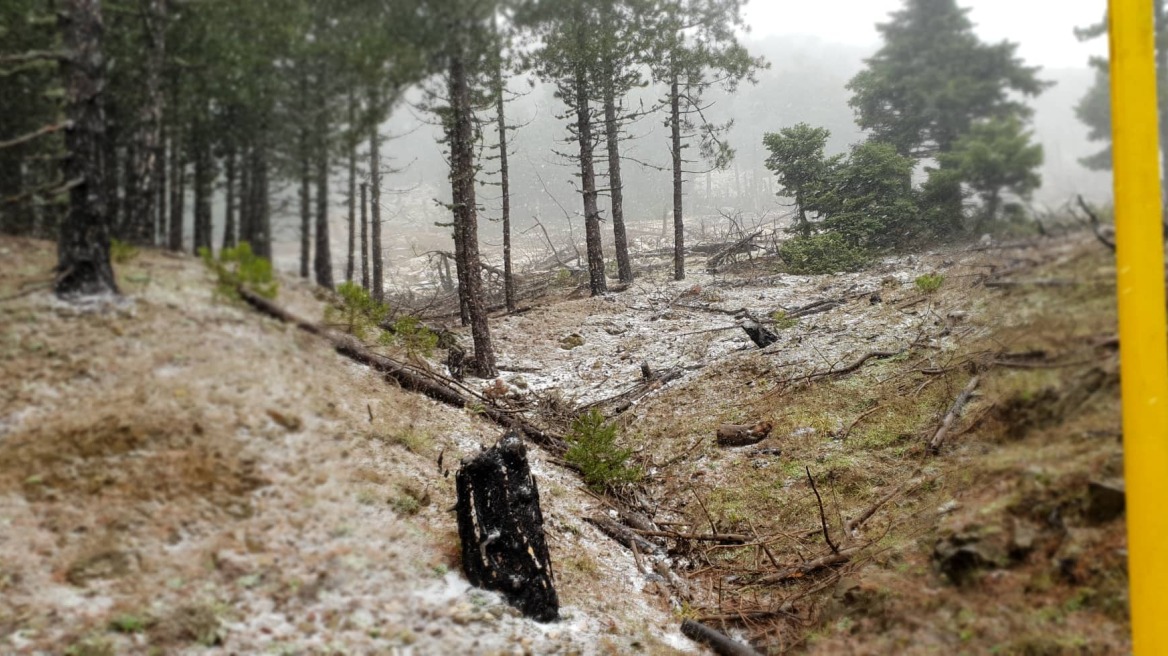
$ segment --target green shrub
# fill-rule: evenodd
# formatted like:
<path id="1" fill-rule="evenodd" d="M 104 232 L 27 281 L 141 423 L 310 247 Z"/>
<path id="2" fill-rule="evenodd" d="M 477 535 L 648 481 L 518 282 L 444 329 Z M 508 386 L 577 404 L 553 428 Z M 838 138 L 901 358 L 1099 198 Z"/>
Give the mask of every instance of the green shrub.
<path id="1" fill-rule="evenodd" d="M 601 491 L 608 487 L 634 482 L 641 479 L 642 473 L 639 467 L 627 463 L 633 449 L 621 449 L 616 446 L 616 425 L 606 423 L 600 411 L 595 408 L 573 420 L 568 440 L 570 446 L 564 457 L 567 461 L 581 468 L 586 483 L 595 490 Z"/>
<path id="2" fill-rule="evenodd" d="M 784 330 L 794 327 L 798 324 L 798 319 L 794 317 L 789 316 L 785 310 L 777 310 L 772 315 L 772 319 L 775 329 Z"/>
<path id="3" fill-rule="evenodd" d="M 922 293 L 930 293 L 934 292 L 940 288 L 944 281 L 944 276 L 940 274 L 925 274 L 915 278 L 915 285 Z"/>
<path id="4" fill-rule="evenodd" d="M 139 249 L 131 244 L 122 241 L 115 238 L 111 238 L 110 243 L 110 255 L 111 261 L 117 264 L 124 264 L 132 260 L 137 257 L 139 253 Z"/>
<path id="5" fill-rule="evenodd" d="M 785 264 L 788 272 L 795 274 L 825 274 L 858 270 L 864 267 L 868 262 L 867 254 L 862 249 L 849 245 L 841 235 L 829 232 L 805 237 L 796 237 L 783 242 L 779 250 L 779 255 Z"/>
<path id="6" fill-rule="evenodd" d="M 347 281 L 340 284 L 336 290 L 341 300 L 340 307 L 331 305 L 325 308 L 325 322 L 340 327 L 350 334 L 360 339 L 365 339 L 369 332 L 377 330 L 389 313 L 389 306 L 372 298 L 369 292 L 356 283 Z"/>
<path id="7" fill-rule="evenodd" d="M 244 286 L 266 298 L 274 298 L 278 290 L 278 284 L 274 278 L 271 263 L 266 259 L 255 255 L 247 242 L 241 242 L 237 247 L 222 249 L 217 260 L 208 248 L 199 248 L 199 254 L 204 262 L 218 277 L 217 293 L 227 298 L 239 299 L 238 288 Z"/>

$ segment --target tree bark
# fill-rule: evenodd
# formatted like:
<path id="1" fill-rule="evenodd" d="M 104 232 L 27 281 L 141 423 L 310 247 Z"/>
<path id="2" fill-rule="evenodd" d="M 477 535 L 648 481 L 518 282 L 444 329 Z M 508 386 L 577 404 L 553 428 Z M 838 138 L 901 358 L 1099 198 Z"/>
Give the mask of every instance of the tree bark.
<path id="1" fill-rule="evenodd" d="M 328 289 L 334 289 L 328 219 L 329 194 L 328 189 L 328 129 L 323 110 L 318 120 L 317 166 L 316 177 L 317 186 L 316 205 L 316 235 L 314 265 L 314 271 L 317 284 Z"/>
<path id="2" fill-rule="evenodd" d="M 674 280 L 683 280 L 685 276 L 683 204 L 683 186 L 680 100 L 679 77 L 676 71 L 672 75 L 670 87 L 670 117 L 673 182 L 674 244 Z"/>
<path id="3" fill-rule="evenodd" d="M 372 279 L 373 288 L 372 295 L 373 299 L 380 302 L 384 299 L 382 247 L 381 232 L 380 203 L 380 173 L 378 124 L 373 120 L 371 127 L 370 143 L 371 169 L 371 235 Z M 371 103 L 376 113 L 376 102 Z"/>
<path id="4" fill-rule="evenodd" d="M 168 191 L 167 187 L 168 175 L 168 145 L 169 139 L 163 127 L 159 147 L 155 161 L 154 179 L 154 189 L 156 197 L 153 205 L 151 219 L 153 226 L 152 243 L 158 245 L 165 244 L 167 235 L 167 207 Z"/>
<path id="5" fill-rule="evenodd" d="M 619 135 L 620 128 L 617 113 L 615 92 L 616 72 L 611 52 L 605 54 L 604 68 L 603 95 L 609 175 L 611 213 L 615 244 L 615 255 L 618 266 L 618 278 L 621 283 L 633 283 L 633 274 L 628 249 L 627 236 L 623 212 L 623 184 L 621 170 Z M 605 32 L 612 29 L 610 16 L 611 6 L 605 4 Z"/>
<path id="6" fill-rule="evenodd" d="M 109 258 L 110 226 L 107 212 L 101 153 L 105 124 L 102 102 L 105 67 L 102 51 L 103 27 L 99 0 L 65 0 L 58 19 L 63 45 L 70 56 L 59 62 L 67 99 L 67 114 L 72 124 L 64 139 L 69 156 L 64 165 L 65 181 L 80 181 L 69 191 L 69 210 L 59 232 L 57 276 L 54 291 L 59 297 L 68 298 L 118 292 Z"/>
<path id="7" fill-rule="evenodd" d="M 512 257 L 510 210 L 510 188 L 507 145 L 507 129 L 505 113 L 504 87 L 501 62 L 495 72 L 496 107 L 502 204 L 502 219 L 504 274 L 504 287 L 505 305 L 508 313 L 514 312 L 516 307 Z"/>
<path id="8" fill-rule="evenodd" d="M 254 165 L 252 188 L 252 194 L 253 216 L 252 220 L 250 244 L 254 253 L 259 256 L 271 260 L 272 255 L 270 205 L 269 200 L 269 170 L 267 137 L 266 133 L 260 133 L 253 149 Z"/>
<path id="9" fill-rule="evenodd" d="M 225 217 L 222 248 L 234 248 L 237 242 L 236 209 L 236 154 L 233 146 L 227 153 L 225 157 Z"/>
<path id="10" fill-rule="evenodd" d="M 370 285 L 369 268 L 369 246 L 367 205 L 367 197 L 368 183 L 361 183 L 360 188 L 360 222 L 361 272 L 361 284 L 362 288 L 368 290 Z"/>
<path id="11" fill-rule="evenodd" d="M 308 140 L 308 127 L 302 127 L 300 133 L 300 190 L 299 194 L 300 212 L 300 256 L 299 273 L 302 278 L 309 278 L 310 270 L 312 227 L 311 186 L 312 179 Z"/>
<path id="12" fill-rule="evenodd" d="M 171 138 L 170 193 L 170 219 L 168 237 L 168 248 L 172 251 L 181 251 L 183 247 L 185 179 L 185 139 L 177 125 Z"/>
<path id="13" fill-rule="evenodd" d="M 204 248 L 212 250 L 211 223 L 211 199 L 214 176 L 213 163 L 206 123 L 200 121 L 195 127 L 193 145 L 195 149 L 194 158 L 194 230 L 193 251 L 197 253 Z"/>
<path id="14" fill-rule="evenodd" d="M 349 110 L 348 159 L 348 191 L 347 195 L 348 247 L 345 280 L 352 283 L 355 273 L 355 258 L 356 236 L 355 232 L 356 210 L 356 157 L 357 145 L 355 137 L 356 105 L 353 93 L 350 91 L 348 99 Z"/>
<path id="15" fill-rule="evenodd" d="M 450 134 L 452 200 L 455 230 L 462 242 L 461 256 L 465 285 L 461 285 L 459 292 L 466 302 L 471 321 L 471 329 L 475 350 L 476 373 L 481 377 L 490 378 L 497 376 L 497 372 L 485 307 L 478 246 L 475 187 L 474 143 L 475 133 L 473 109 L 467 71 L 460 51 L 450 58 L 448 80 L 451 114 L 447 128 Z"/>
<path id="16" fill-rule="evenodd" d="M 593 148 L 588 73 L 586 65 L 582 62 L 577 65 L 574 75 L 576 124 L 581 172 L 581 181 L 585 219 L 586 242 L 591 296 L 596 296 L 607 292 L 599 217 L 593 157 Z M 579 41 L 585 41 L 584 28 L 580 26 Z"/>
<path id="17" fill-rule="evenodd" d="M 131 242 L 140 245 L 152 245 L 155 222 L 155 203 L 158 199 L 157 186 L 161 180 L 157 173 L 157 163 L 164 155 L 161 136 L 165 97 L 162 77 L 166 54 L 166 23 L 167 11 L 166 0 L 142 0 L 141 14 L 145 39 L 144 66 L 144 98 L 138 114 L 134 145 L 135 155 L 132 161 L 132 170 L 128 172 L 126 219 L 128 228 L 127 235 Z"/>
<path id="18" fill-rule="evenodd" d="M 252 217 L 253 213 L 252 204 L 253 198 L 251 189 L 253 174 L 252 157 L 250 145 L 246 143 L 240 151 L 238 222 L 238 242 L 250 242 L 252 231 Z"/>

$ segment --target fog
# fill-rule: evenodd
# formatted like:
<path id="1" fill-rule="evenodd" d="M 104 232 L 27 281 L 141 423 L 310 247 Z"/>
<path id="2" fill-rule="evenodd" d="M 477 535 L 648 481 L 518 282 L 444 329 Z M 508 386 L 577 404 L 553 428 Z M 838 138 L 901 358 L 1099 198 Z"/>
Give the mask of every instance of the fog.
<path id="1" fill-rule="evenodd" d="M 763 134 L 802 122 L 831 129 L 830 150 L 838 153 L 866 137 L 856 125 L 845 86 L 880 45 L 875 25 L 903 3 L 899 0 L 851 0 L 821 3 L 753 2 L 744 11 L 750 28 L 741 38 L 751 54 L 765 57 L 771 68 L 760 73 L 756 84 L 744 84 L 733 94 L 711 91 L 711 121 L 736 121 L 728 136 L 737 156 L 725 171 L 707 171 L 701 163 L 690 164 L 685 188 L 687 220 L 736 212 L 772 216 L 789 211 L 786 200 L 776 197 L 772 175 L 764 166 Z M 1009 40 L 1019 44 L 1019 55 L 1027 64 L 1042 66 L 1041 77 L 1056 84 L 1030 103 L 1035 110 L 1032 128 L 1044 148 L 1043 184 L 1030 203 L 1033 210 L 1057 209 L 1078 193 L 1102 203 L 1110 199 L 1110 174 L 1089 171 L 1077 160 L 1099 149 L 1087 140 L 1087 128 L 1075 118 L 1074 107 L 1093 81 L 1089 57 L 1106 54 L 1106 38 L 1083 43 L 1074 37 L 1073 29 L 1099 21 L 1106 9 L 1103 0 L 1061 2 L 1055 12 L 1049 3 L 996 0 L 973 0 L 964 3 L 983 41 Z M 510 120 L 523 126 L 510 138 L 513 220 L 521 245 L 526 238 L 532 247 L 545 243 L 536 226 L 537 219 L 551 230 L 583 234 L 582 215 L 575 185 L 579 166 L 560 153 L 571 152 L 561 104 L 548 86 L 529 76 L 511 81 Z M 386 177 L 385 214 L 387 234 L 404 236 L 393 249 L 399 257 L 435 248 L 448 239 L 449 229 L 434 224 L 450 220 L 441 202 L 449 201 L 448 169 L 434 119 L 416 107 L 420 93 L 407 94 L 382 130 L 390 139 L 384 150 L 394 171 Z M 626 128 L 632 138 L 623 144 L 626 214 L 634 238 L 667 246 L 663 222 L 672 207 L 667 132 L 659 115 L 650 115 Z M 499 247 L 499 194 L 490 150 L 483 151 L 479 202 L 486 220 L 480 223 L 485 255 L 493 256 Z M 630 106 L 653 107 L 664 90 L 647 86 L 627 101 Z M 493 143 L 492 115 L 483 114 L 485 141 Z"/>

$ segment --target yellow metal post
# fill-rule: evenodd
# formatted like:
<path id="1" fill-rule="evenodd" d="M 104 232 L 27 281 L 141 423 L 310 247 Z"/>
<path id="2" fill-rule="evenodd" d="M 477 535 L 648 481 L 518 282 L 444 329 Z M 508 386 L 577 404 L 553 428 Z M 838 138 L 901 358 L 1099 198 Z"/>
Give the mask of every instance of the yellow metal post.
<path id="1" fill-rule="evenodd" d="M 1111 88 L 1117 255 L 1117 286 L 1120 340 L 1130 593 L 1134 653 L 1143 656 L 1168 656 L 1168 336 L 1165 306 L 1163 233 L 1161 223 L 1157 98 L 1152 0 L 1110 0 Z"/>

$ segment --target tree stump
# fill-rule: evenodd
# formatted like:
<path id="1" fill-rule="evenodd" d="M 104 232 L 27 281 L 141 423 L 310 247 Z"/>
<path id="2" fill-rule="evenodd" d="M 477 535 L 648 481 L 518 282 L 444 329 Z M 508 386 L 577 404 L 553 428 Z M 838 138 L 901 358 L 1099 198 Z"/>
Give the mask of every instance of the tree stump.
<path id="1" fill-rule="evenodd" d="M 544 622 L 558 619 L 558 604 L 549 554 L 545 539 L 537 485 L 531 473 L 522 440 L 516 434 L 509 434 L 493 447 L 463 461 L 456 477 L 458 530 L 461 544 L 463 570 L 471 584 L 500 593 L 527 617 Z"/>
<path id="2" fill-rule="evenodd" d="M 753 342 L 761 349 L 766 347 L 778 341 L 777 335 L 762 325 L 749 319 L 741 323 L 741 326 Z"/>

